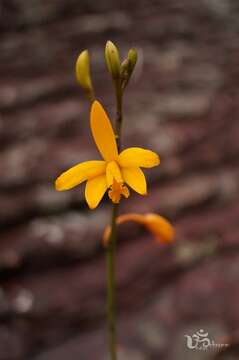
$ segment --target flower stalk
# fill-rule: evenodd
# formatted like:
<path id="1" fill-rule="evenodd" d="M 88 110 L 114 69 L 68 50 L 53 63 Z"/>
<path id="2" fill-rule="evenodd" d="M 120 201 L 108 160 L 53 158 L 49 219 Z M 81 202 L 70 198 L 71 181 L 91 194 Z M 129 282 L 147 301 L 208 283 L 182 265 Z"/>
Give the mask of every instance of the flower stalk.
<path id="1" fill-rule="evenodd" d="M 106 248 L 107 277 L 107 311 L 108 323 L 109 343 L 109 347 L 111 360 L 117 360 L 117 349 L 116 316 L 116 295 L 115 272 L 115 252 L 117 240 L 117 220 L 119 209 L 119 204 L 115 203 L 112 207 L 111 230 L 108 246 Z M 118 151 L 120 151 L 121 147 L 121 138 L 122 118 L 123 120 L 122 112 L 122 108 L 123 92 L 119 82 L 115 82 L 116 108 L 116 122 L 115 127 L 116 135 L 116 139 Z"/>
<path id="2" fill-rule="evenodd" d="M 119 207 L 118 204 L 113 204 L 112 213 L 111 228 L 111 232 L 109 242 L 106 248 L 106 253 L 107 275 L 107 307 L 108 329 L 109 342 L 110 360 L 117 360 L 117 345 L 116 322 L 116 295 L 115 272 L 115 253 L 117 237 L 117 226 L 116 221 L 118 214 Z"/>

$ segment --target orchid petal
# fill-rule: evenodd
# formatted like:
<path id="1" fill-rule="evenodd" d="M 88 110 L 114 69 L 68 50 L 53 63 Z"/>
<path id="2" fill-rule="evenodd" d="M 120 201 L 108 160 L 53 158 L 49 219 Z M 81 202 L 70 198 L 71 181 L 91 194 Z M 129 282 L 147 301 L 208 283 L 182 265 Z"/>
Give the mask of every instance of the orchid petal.
<path id="1" fill-rule="evenodd" d="M 138 193 L 142 195 L 146 195 L 147 193 L 147 187 L 146 180 L 144 174 L 140 168 L 132 167 L 128 168 L 123 168 L 121 169 L 124 180 L 130 187 Z"/>
<path id="2" fill-rule="evenodd" d="M 158 155 L 154 152 L 150 150 L 145 149 L 136 147 L 132 147 L 124 150 L 119 154 L 119 158 L 118 160 L 121 167 L 141 167 L 150 168 L 156 166 L 160 164 L 160 160 Z"/>
<path id="3" fill-rule="evenodd" d="M 95 160 L 97 161 L 88 161 L 80 163 L 74 166 L 65 172 L 60 175 L 56 180 L 55 185 L 56 190 L 61 191 L 68 190 L 72 188 L 89 179 L 93 178 L 102 174 L 105 173 L 106 165 L 107 164 L 103 161 L 99 161 Z"/>
<path id="4" fill-rule="evenodd" d="M 85 189 L 85 197 L 88 204 L 91 209 L 95 209 L 98 205 L 102 199 L 107 189 L 107 185 L 106 178 L 105 174 L 104 174 L 87 181 Z"/>
<path id="5" fill-rule="evenodd" d="M 91 110 L 90 121 L 92 134 L 97 147 L 102 156 L 104 160 L 109 161 L 116 160 L 118 156 L 118 152 L 117 147 L 115 136 L 112 126 L 107 114 L 102 106 L 98 101 L 94 101 L 93 106 L 92 104 Z"/>
<path id="6" fill-rule="evenodd" d="M 108 187 L 110 187 L 113 183 L 113 179 L 114 179 L 119 183 L 123 183 L 123 181 L 120 169 L 118 165 L 115 161 L 112 161 L 108 163 L 106 169 L 106 175 Z"/>

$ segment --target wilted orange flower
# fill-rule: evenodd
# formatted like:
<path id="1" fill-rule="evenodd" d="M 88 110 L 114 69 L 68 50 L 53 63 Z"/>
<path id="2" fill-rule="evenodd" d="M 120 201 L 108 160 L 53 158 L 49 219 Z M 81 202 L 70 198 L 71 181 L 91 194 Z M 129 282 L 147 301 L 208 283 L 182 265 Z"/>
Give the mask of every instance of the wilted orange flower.
<path id="1" fill-rule="evenodd" d="M 164 218 L 157 214 L 152 213 L 142 214 L 131 213 L 122 215 L 117 218 L 117 225 L 127 222 L 131 221 L 136 222 L 143 225 L 155 236 L 156 240 L 162 243 L 169 243 L 173 241 L 175 233 L 173 226 Z M 108 225 L 104 231 L 103 240 L 104 245 L 107 245 L 111 229 Z"/>

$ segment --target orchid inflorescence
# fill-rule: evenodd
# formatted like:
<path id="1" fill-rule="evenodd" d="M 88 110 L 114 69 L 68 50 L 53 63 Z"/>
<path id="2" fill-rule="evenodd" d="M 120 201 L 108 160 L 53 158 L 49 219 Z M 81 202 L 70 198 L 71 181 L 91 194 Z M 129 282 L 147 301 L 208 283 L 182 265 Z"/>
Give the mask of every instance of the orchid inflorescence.
<path id="1" fill-rule="evenodd" d="M 137 53 L 136 49 L 130 49 L 125 60 L 121 62 L 118 48 L 109 40 L 105 48 L 105 56 L 106 64 L 114 85 L 117 108 L 116 126 L 114 131 L 110 120 L 102 105 L 96 98 L 90 72 L 90 59 L 88 50 L 81 51 L 76 63 L 76 76 L 79 83 L 91 103 L 90 118 L 90 125 L 93 139 L 103 159 L 86 161 L 76 165 L 61 174 L 55 181 L 55 188 L 59 191 L 69 190 L 85 182 L 85 199 L 90 209 L 95 209 L 106 193 L 113 204 L 111 226 L 106 227 L 103 237 L 103 243 L 106 248 L 107 270 L 107 306 L 109 330 L 109 345 L 111 360 L 117 360 L 115 305 L 115 249 L 117 234 L 117 226 L 126 222 L 132 221 L 142 225 L 155 236 L 159 242 L 170 243 L 174 237 L 174 229 L 166 219 L 157 214 L 149 213 L 143 214 L 131 213 L 118 216 L 118 205 L 123 197 L 127 199 L 130 195 L 129 187 L 142 196 L 147 194 L 147 185 L 144 173 L 140 168 L 151 168 L 160 165 L 160 158 L 156 153 L 150 150 L 138 147 L 131 147 L 121 150 L 120 141 L 120 135 L 122 123 L 122 100 L 125 89 L 133 73 L 137 60 Z"/>

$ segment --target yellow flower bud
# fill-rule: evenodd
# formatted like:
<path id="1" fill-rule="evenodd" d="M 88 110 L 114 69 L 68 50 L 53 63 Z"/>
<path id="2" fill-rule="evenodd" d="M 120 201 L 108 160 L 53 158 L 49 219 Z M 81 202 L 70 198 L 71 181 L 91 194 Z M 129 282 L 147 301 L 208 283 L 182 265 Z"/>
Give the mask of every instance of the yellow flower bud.
<path id="1" fill-rule="evenodd" d="M 81 52 L 76 62 L 76 76 L 79 83 L 82 87 L 84 89 L 91 92 L 93 91 L 90 73 L 90 62 L 88 50 L 85 50 Z"/>
<path id="2" fill-rule="evenodd" d="M 118 79 L 120 76 L 120 59 L 119 52 L 116 46 L 111 41 L 107 41 L 105 49 L 105 57 L 108 69 L 114 79 Z"/>

